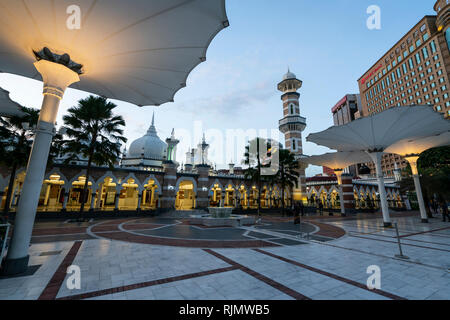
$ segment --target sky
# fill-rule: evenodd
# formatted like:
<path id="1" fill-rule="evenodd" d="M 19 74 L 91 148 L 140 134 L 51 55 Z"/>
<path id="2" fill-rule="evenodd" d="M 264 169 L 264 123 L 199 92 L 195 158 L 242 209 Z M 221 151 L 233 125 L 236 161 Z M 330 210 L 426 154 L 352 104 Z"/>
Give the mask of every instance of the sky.
<path id="1" fill-rule="evenodd" d="M 277 131 L 279 121 L 282 117 L 282 104 L 277 86 L 289 67 L 303 83 L 303 87 L 299 90 L 301 115 L 307 118 L 307 127 L 303 135 L 303 153 L 307 155 L 322 154 L 330 150 L 304 141 L 310 133 L 322 131 L 333 125 L 331 109 L 346 93 L 359 93 L 357 81 L 370 67 L 425 15 L 434 15 L 433 6 L 436 0 L 325 0 L 321 1 L 301 0 L 226 0 L 227 12 L 231 26 L 219 33 L 209 48 L 206 62 L 198 66 L 189 76 L 186 87 L 177 93 L 174 103 L 168 103 L 161 106 L 139 108 L 128 103 L 113 100 L 118 106 L 114 112 L 123 116 L 126 122 L 125 135 L 128 139 L 127 145 L 145 134 L 150 124 L 154 111 L 159 138 L 166 140 L 174 127 L 177 138 L 181 140 L 177 154 L 177 162 L 184 162 L 186 151 L 200 142 L 201 132 L 206 130 L 206 137 L 211 146 L 209 157 L 220 168 L 225 168 L 230 161 L 239 165 L 242 159 L 243 146 L 229 143 L 226 138 L 230 130 L 255 130 L 259 133 Z M 40 108 L 42 101 L 42 82 L 27 79 L 14 75 L 0 74 L 0 87 L 10 91 L 12 99 L 27 107 Z M 68 89 L 61 104 L 58 116 L 58 127 L 62 124 L 62 117 L 70 107 L 76 105 L 78 100 L 87 97 L 89 93 Z M 366 23 L 368 18 L 367 7 L 377 5 L 381 10 L 381 30 L 368 30 Z M 308 167 L 307 177 L 320 173 L 322 169 L 318 167 Z M 284 144 L 284 139 L 280 134 L 279 139 Z"/>

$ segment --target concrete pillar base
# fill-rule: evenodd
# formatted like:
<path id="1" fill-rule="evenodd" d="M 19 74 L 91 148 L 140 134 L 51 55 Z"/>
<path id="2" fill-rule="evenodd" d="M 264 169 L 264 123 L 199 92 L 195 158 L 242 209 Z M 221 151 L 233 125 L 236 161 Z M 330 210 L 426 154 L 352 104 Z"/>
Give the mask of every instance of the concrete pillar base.
<path id="1" fill-rule="evenodd" d="M 3 262 L 1 270 L 0 269 L 0 274 L 3 276 L 12 276 L 20 274 L 26 272 L 28 268 L 29 256 L 28 254 L 27 256 L 22 258 L 16 259 L 7 259 Z"/>

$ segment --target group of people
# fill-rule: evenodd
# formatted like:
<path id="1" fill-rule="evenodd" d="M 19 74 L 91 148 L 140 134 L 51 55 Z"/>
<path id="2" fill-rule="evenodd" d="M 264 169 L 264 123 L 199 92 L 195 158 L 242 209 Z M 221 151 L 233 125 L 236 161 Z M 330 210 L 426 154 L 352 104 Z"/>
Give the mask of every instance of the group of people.
<path id="1" fill-rule="evenodd" d="M 442 215 L 443 222 L 447 222 L 446 221 L 450 222 L 450 216 L 448 208 L 449 204 L 445 201 L 443 197 L 440 197 L 440 199 L 434 199 L 430 200 L 429 205 L 430 212 L 434 213 L 435 214 L 441 213 Z"/>

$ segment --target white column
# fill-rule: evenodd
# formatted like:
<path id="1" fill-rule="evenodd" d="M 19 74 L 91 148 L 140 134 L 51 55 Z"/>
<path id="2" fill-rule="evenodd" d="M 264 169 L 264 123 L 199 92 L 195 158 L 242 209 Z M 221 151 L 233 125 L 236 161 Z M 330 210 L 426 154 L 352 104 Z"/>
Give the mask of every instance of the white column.
<path id="1" fill-rule="evenodd" d="M 422 193 L 419 175 L 418 173 L 417 164 L 418 156 L 413 156 L 405 158 L 409 163 L 411 167 L 413 176 L 417 198 L 418 200 L 421 217 L 423 223 L 428 223 L 428 219 Z"/>
<path id="2" fill-rule="evenodd" d="M 341 214 L 344 215 L 345 215 L 345 206 L 343 192 L 342 182 L 342 178 L 343 170 L 336 170 L 335 168 L 335 173 L 337 177 L 338 182 L 339 194 L 340 200 Z"/>
<path id="3" fill-rule="evenodd" d="M 140 211 L 141 207 L 142 197 L 143 191 L 139 190 L 138 193 L 138 200 L 137 207 L 137 211 Z"/>
<path id="4" fill-rule="evenodd" d="M 66 210 L 69 197 L 70 193 L 71 192 L 67 192 L 65 191 L 64 195 L 63 208 L 61 209 Z"/>
<path id="5" fill-rule="evenodd" d="M 93 186 L 92 185 L 91 201 L 90 207 L 90 211 L 93 211 L 95 208 L 95 199 L 96 195 L 100 192 L 95 192 L 95 187 Z"/>
<path id="6" fill-rule="evenodd" d="M 378 186 L 380 197 L 381 206 L 383 217 L 385 227 L 388 227 L 392 225 L 389 212 L 385 187 L 384 181 L 384 177 L 381 165 L 381 160 L 384 152 L 372 152 L 374 153 L 367 152 L 375 164 L 376 168 L 376 172 L 378 181 Z"/>
<path id="7" fill-rule="evenodd" d="M 44 178 L 49 151 L 55 128 L 55 124 L 60 102 L 67 87 L 72 84 L 79 81 L 79 75 L 63 65 L 43 60 L 34 64 L 37 70 L 42 76 L 44 84 L 44 88 L 43 93 L 44 97 L 39 119 L 36 130 L 34 141 L 29 159 L 24 185 L 18 206 L 13 234 L 7 257 L 3 269 L 3 273 L 11 275 L 25 272 L 27 268 L 29 258 L 28 251 L 41 189 Z"/>
<path id="8" fill-rule="evenodd" d="M 120 196 L 120 192 L 116 191 L 115 204 L 115 211 L 118 211 L 119 207 Z"/>

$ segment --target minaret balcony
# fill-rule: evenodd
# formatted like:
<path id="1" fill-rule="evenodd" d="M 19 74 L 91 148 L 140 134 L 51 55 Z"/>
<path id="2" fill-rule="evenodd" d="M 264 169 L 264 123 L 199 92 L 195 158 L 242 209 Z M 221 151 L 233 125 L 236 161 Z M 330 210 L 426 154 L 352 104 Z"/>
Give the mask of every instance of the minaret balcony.
<path id="1" fill-rule="evenodd" d="M 303 131 L 306 127 L 306 118 L 298 115 L 290 115 L 285 117 L 279 121 L 279 128 L 281 132 L 285 133 L 289 131 Z"/>

